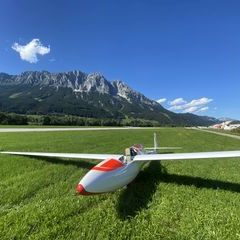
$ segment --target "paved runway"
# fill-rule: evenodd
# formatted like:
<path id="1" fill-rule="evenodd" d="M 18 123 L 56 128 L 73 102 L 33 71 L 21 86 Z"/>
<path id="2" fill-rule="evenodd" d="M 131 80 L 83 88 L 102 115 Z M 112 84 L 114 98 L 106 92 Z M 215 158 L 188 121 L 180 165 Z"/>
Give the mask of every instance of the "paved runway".
<path id="1" fill-rule="evenodd" d="M 98 131 L 115 130 L 127 130 L 142 129 L 139 127 L 113 127 L 93 128 L 85 128 L 75 127 L 71 128 L 67 127 L 59 128 L 52 127 L 54 128 L 0 128 L 0 133 L 20 132 L 46 132 L 63 131 Z"/>

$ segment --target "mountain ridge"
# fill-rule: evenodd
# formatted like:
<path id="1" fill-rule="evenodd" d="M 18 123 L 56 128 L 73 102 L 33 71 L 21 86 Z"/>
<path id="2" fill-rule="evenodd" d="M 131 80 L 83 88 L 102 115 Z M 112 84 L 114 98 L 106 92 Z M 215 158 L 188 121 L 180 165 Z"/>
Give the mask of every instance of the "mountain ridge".
<path id="1" fill-rule="evenodd" d="M 120 80 L 108 81 L 101 73 L 92 73 L 88 74 L 77 70 L 74 71 L 51 73 L 47 71 L 27 71 L 17 75 L 12 75 L 5 73 L 0 73 L 0 111 L 5 112 L 12 112 L 24 114 L 70 114 L 85 117 L 108 118 L 114 118 L 121 119 L 131 117 L 157 121 L 162 125 L 209 125 L 217 121 L 209 118 L 187 113 L 183 114 L 174 113 L 164 108 L 157 102 L 146 97 L 141 93 L 136 91 Z"/>

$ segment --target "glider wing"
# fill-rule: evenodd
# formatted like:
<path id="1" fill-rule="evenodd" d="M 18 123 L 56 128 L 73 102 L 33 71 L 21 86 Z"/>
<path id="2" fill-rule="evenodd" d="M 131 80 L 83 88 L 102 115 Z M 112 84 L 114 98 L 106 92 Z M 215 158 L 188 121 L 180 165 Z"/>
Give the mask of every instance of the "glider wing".
<path id="1" fill-rule="evenodd" d="M 163 154 L 151 154 L 147 155 L 143 154 L 144 155 L 138 155 L 134 157 L 134 161 L 152 161 L 157 160 L 155 161 L 168 160 L 178 160 L 197 159 L 217 158 L 223 158 L 240 157 L 240 151 L 221 151 L 217 152 L 203 152 L 187 153 L 183 153 Z"/>
<path id="2" fill-rule="evenodd" d="M 69 153 L 53 153 L 35 152 L 9 152 L 5 151 L 0 153 L 6 154 L 17 155 L 30 156 L 49 157 L 68 158 L 86 159 L 105 160 L 109 158 L 114 158 L 118 159 L 123 156 L 122 155 L 108 154 L 87 154 Z"/>
<path id="3" fill-rule="evenodd" d="M 146 150 L 165 150 L 178 149 L 182 149 L 182 147 L 155 147 L 157 148 L 151 147 L 153 148 L 143 148 Z"/>

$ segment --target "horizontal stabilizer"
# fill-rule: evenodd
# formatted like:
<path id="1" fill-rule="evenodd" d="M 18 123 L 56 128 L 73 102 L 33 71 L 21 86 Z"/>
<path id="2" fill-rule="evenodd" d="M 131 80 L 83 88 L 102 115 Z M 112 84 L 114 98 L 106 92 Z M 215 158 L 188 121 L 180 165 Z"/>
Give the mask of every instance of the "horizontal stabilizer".
<path id="1" fill-rule="evenodd" d="M 146 150 L 165 150 L 178 149 L 182 149 L 182 147 L 155 147 L 157 148 L 153 147 L 151 148 L 143 148 Z"/>

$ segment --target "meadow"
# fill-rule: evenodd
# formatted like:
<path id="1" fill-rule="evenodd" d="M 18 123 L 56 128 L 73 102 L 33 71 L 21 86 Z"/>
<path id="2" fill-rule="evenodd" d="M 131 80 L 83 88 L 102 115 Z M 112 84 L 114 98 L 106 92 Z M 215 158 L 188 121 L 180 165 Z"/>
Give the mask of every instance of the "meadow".
<path id="1" fill-rule="evenodd" d="M 82 160 L 41 158 L 1 155 L 0 156 L 0 239 L 145 239 L 240 239 L 240 158 L 227 159 L 189 160 L 148 163 L 129 187 L 121 189 L 113 193 L 91 196 L 76 196 L 75 187 L 78 182 L 97 162 L 93 160 Z M 152 146 L 153 132 L 157 133 L 161 146 L 179 146 L 183 147 L 179 152 L 230 150 L 240 149 L 240 144 L 239 140 L 204 132 L 181 128 L 161 128 L 157 129 L 95 131 L 88 131 L 12 133 L 0 133 L 0 150 L 61 152 L 108 153 L 123 153 L 124 149 L 134 143 L 142 143 L 147 147 Z"/>

